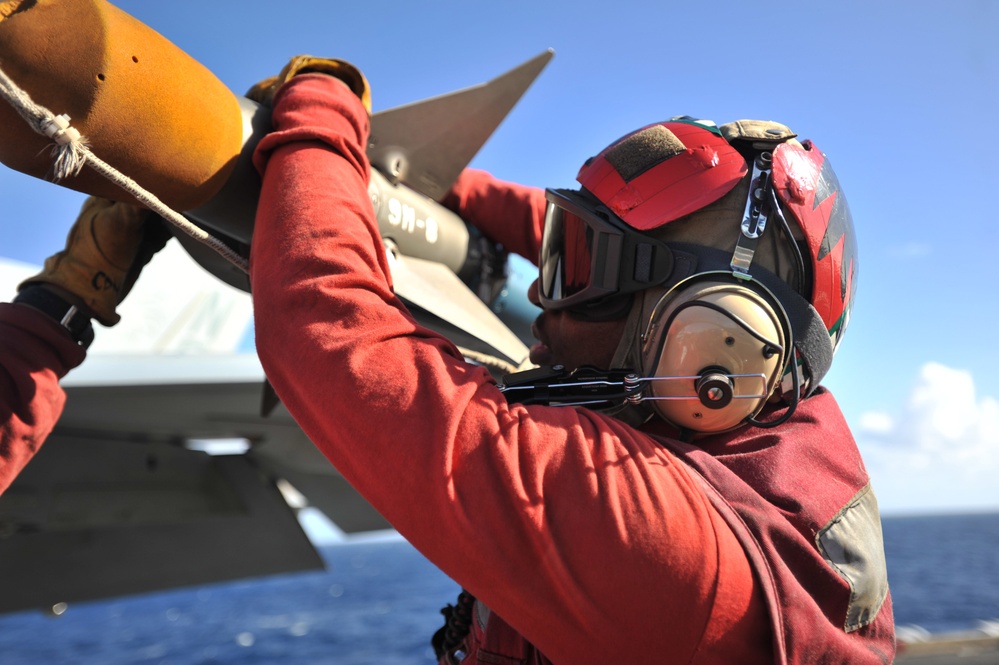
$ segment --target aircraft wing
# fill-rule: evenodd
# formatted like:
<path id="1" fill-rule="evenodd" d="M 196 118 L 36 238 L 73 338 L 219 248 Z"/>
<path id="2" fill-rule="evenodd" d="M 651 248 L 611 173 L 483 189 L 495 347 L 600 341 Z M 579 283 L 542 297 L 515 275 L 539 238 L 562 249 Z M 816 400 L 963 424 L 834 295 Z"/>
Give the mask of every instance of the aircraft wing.
<path id="1" fill-rule="evenodd" d="M 0 499 L 0 613 L 57 604 L 223 580 L 318 568 L 323 565 L 285 497 L 296 489 L 346 532 L 384 529 L 390 526 L 354 491 L 316 449 L 280 404 L 266 419 L 260 415 L 264 384 L 262 371 L 254 355 L 214 357 L 97 358 L 93 367 L 116 380 L 92 379 L 94 371 L 67 382 L 67 409 L 41 451 Z M 246 454 L 210 455 L 203 450 L 212 440 L 245 442 Z"/>
<path id="2" fill-rule="evenodd" d="M 0 612 L 53 607 L 62 602 L 75 602 L 231 579 L 322 567 L 322 563 L 272 482 L 244 456 L 217 457 L 197 456 L 162 443 L 126 446 L 98 438 L 55 434 L 26 474 L 10 489 L 0 508 L 0 520 L 6 533 L 0 539 L 0 576 L 5 587 L 0 599 Z"/>

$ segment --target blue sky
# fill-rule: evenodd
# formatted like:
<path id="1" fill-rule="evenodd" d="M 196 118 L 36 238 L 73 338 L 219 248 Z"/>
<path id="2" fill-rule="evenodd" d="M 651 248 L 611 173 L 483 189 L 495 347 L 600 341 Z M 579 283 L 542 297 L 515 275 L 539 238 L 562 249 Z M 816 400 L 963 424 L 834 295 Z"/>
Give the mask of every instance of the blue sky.
<path id="1" fill-rule="evenodd" d="M 504 178 L 539 186 L 570 186 L 581 162 L 621 134 L 669 115 L 686 114 L 726 122 L 741 118 L 778 119 L 828 153 L 853 210 L 860 252 L 859 288 L 853 319 L 826 384 L 835 393 L 860 443 L 885 513 L 999 508 L 999 347 L 992 338 L 999 325 L 993 255 L 999 239 L 993 204 L 999 173 L 990 130 L 999 114 L 999 50 L 993 32 L 999 21 L 999 4 L 986 0 L 942 4 L 926 2 L 755 3 L 660 3 L 619 1 L 595 10 L 576 2 L 377 1 L 347 3 L 304 0 L 282 3 L 173 0 L 170 4 L 123 0 L 115 4 L 150 25 L 208 67 L 237 94 L 281 68 L 290 56 L 301 53 L 342 57 L 359 65 L 371 81 L 375 111 L 483 82 L 549 47 L 557 56 L 472 164 Z M 0 168 L 0 255 L 37 264 L 60 247 L 83 195 Z"/>

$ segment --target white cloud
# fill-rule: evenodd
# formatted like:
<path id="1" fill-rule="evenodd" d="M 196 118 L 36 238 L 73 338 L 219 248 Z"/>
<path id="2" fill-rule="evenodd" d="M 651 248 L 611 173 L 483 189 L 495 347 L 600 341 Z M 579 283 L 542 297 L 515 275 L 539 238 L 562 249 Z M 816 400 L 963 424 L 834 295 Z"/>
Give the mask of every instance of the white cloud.
<path id="1" fill-rule="evenodd" d="M 894 420 L 889 413 L 882 412 L 867 412 L 862 415 L 860 421 L 860 430 L 878 435 L 888 435 L 894 430 L 895 424 Z"/>
<path id="2" fill-rule="evenodd" d="M 925 364 L 900 414 L 870 412 L 862 415 L 855 432 L 884 512 L 915 512 L 932 510 L 999 509 L 999 402 L 991 396 L 978 397 L 971 373 L 934 363 Z"/>

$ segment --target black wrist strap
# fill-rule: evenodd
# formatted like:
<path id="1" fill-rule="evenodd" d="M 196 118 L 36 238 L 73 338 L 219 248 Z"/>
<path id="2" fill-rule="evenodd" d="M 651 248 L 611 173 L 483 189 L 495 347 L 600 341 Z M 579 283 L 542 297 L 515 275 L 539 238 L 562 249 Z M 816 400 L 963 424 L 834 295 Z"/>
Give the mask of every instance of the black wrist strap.
<path id="1" fill-rule="evenodd" d="M 90 318 L 77 307 L 41 285 L 28 285 L 20 291 L 13 301 L 16 304 L 27 305 L 46 314 L 67 330 L 76 343 L 85 349 L 90 346 L 94 338 L 94 330 Z"/>

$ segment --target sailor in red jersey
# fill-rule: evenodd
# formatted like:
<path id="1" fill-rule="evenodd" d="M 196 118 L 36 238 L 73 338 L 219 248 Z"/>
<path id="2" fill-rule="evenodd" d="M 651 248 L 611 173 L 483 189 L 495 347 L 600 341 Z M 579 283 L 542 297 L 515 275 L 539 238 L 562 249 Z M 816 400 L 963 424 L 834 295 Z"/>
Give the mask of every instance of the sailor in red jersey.
<path id="1" fill-rule="evenodd" d="M 655 123 L 621 139 L 582 166 L 579 190 L 536 190 L 498 181 L 481 172 L 465 172 L 445 202 L 493 239 L 541 264 L 529 297 L 542 306 L 532 360 L 570 372 L 588 367 L 631 369 L 642 389 L 641 398 L 596 409 L 510 403 L 484 368 L 468 364 L 451 342 L 418 325 L 392 291 L 392 278 L 367 192 L 368 90 L 361 74 L 344 62 L 312 60 L 267 82 L 259 98 L 273 104 L 273 131 L 259 143 L 254 162 L 264 179 L 250 258 L 258 351 L 268 377 L 296 420 L 337 469 L 415 546 L 466 590 L 438 642 L 441 662 L 516 663 L 888 663 L 894 658 L 894 632 L 877 505 L 855 443 L 832 396 L 819 385 L 848 322 L 855 287 L 856 250 L 850 213 L 825 155 L 778 123 L 745 121 L 719 126 L 686 117 Z"/>
<path id="2" fill-rule="evenodd" d="M 142 268 L 165 243 L 169 235 L 159 218 L 136 206 L 89 196 L 68 236 L 66 248 L 46 260 L 43 271 L 20 284 L 13 303 L 0 303 L 0 493 L 4 492 L 44 442 L 62 413 L 66 397 L 58 381 L 83 361 L 94 334 L 91 318 L 108 327 L 120 321 L 115 307 L 127 295 Z"/>

